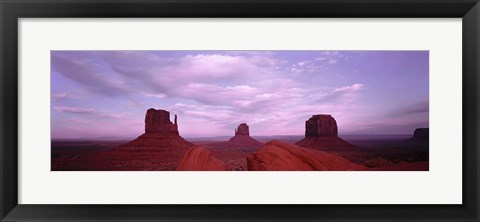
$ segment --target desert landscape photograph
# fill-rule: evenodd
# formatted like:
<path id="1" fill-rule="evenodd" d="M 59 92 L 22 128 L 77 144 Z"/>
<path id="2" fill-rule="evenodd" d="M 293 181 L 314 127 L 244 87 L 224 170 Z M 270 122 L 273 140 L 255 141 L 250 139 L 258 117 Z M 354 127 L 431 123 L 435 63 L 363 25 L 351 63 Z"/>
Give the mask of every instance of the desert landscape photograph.
<path id="1" fill-rule="evenodd" d="M 295 50 L 210 50 L 108 50 L 104 51 L 66 50 L 50 51 L 51 71 L 51 171 L 429 171 L 429 51 Z"/>

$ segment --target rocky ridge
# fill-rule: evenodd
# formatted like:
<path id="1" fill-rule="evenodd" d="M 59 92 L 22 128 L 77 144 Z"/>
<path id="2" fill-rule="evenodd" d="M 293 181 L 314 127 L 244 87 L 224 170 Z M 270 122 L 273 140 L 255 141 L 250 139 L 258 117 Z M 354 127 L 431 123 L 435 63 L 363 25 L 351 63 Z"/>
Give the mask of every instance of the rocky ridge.
<path id="1" fill-rule="evenodd" d="M 337 155 L 317 150 L 304 148 L 291 144 L 276 140 L 274 140 L 267 143 L 259 150 L 247 156 L 247 166 L 249 171 L 308 171 L 312 170 L 321 171 L 329 171 L 361 170 L 365 167 L 351 162 Z"/>

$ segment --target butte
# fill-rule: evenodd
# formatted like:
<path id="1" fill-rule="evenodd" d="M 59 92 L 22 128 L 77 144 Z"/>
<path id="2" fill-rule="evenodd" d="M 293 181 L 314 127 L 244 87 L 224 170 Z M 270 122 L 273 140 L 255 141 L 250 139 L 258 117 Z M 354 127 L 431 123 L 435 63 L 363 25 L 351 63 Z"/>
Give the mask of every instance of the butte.
<path id="1" fill-rule="evenodd" d="M 190 147 L 194 145 L 182 138 L 179 134 L 177 122 L 177 117 L 175 114 L 174 124 L 170 120 L 170 113 L 165 110 L 156 110 L 151 108 L 147 110 L 145 118 L 145 133 L 133 140 L 123 145 L 119 146 L 119 150 L 142 151 L 186 151 Z"/>
<path id="2" fill-rule="evenodd" d="M 245 123 L 241 123 L 235 130 L 235 135 L 227 141 L 223 142 L 215 143 L 209 145 L 212 147 L 216 147 L 235 148 L 258 148 L 264 144 L 251 137 L 250 138 L 249 130 L 249 126 Z"/>
<path id="3" fill-rule="evenodd" d="M 416 128 L 414 132 L 413 137 L 408 140 L 414 142 L 428 143 L 429 141 L 429 128 Z"/>
<path id="4" fill-rule="evenodd" d="M 305 123 L 305 138 L 295 143 L 297 145 L 302 147 L 323 150 L 349 148 L 355 147 L 355 146 L 338 137 L 338 129 L 336 120 L 330 115 L 321 114 L 319 115 L 314 115 L 309 119 Z"/>

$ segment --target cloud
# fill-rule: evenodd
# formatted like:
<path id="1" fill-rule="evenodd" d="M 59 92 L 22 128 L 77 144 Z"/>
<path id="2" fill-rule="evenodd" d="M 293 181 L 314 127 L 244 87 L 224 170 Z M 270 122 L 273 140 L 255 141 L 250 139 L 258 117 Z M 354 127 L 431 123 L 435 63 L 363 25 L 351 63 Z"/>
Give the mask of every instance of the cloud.
<path id="1" fill-rule="evenodd" d="M 303 61 L 293 64 L 290 70 L 294 73 L 297 74 L 303 73 L 306 72 L 314 72 L 318 70 L 320 68 L 313 62 L 308 60 L 304 60 L 306 61 Z"/>
<path id="2" fill-rule="evenodd" d="M 323 51 L 318 54 L 320 55 L 313 60 L 317 61 L 322 62 L 330 64 L 335 64 L 339 62 L 339 61 L 348 60 L 351 58 L 344 53 L 340 51 Z"/>
<path id="3" fill-rule="evenodd" d="M 319 93 L 317 96 L 317 102 L 324 102 L 338 104 L 352 103 L 354 100 L 358 98 L 358 94 L 357 92 L 363 89 L 364 85 L 360 83 L 354 83 L 354 84 L 346 86 L 339 87 L 334 89 L 329 92 L 325 93 Z"/>
<path id="4" fill-rule="evenodd" d="M 184 85 L 179 91 L 175 91 L 175 95 L 179 97 L 188 99 L 192 99 L 201 103 L 213 105 L 233 105 L 238 104 L 238 101 L 249 100 L 254 97 L 257 93 L 261 93 L 263 90 L 246 85 L 228 86 L 220 86 L 212 84 L 198 83 L 191 83 Z"/>
<path id="5" fill-rule="evenodd" d="M 278 90 L 287 90 L 295 85 L 288 78 L 290 73 L 283 73 L 279 71 L 279 67 L 284 61 L 269 57 L 269 54 L 225 53 L 204 54 L 200 53 L 174 57 L 146 51 L 105 51 L 84 53 L 60 51 L 52 54 L 52 68 L 60 74 L 84 86 L 88 89 L 106 96 L 127 96 L 133 94 L 141 94 L 145 96 L 163 99 L 167 97 L 189 99 L 218 106 L 225 101 L 230 101 L 232 105 L 237 104 L 241 107 L 245 107 L 248 100 L 258 94 L 263 94 Z"/>
<path id="6" fill-rule="evenodd" d="M 126 106 L 131 107 L 138 107 L 143 108 L 146 104 L 143 102 L 135 99 L 129 98 L 127 98 L 127 102 L 125 104 Z"/>
<path id="7" fill-rule="evenodd" d="M 293 74 L 312 73 L 317 73 L 323 71 L 328 67 L 336 64 L 341 62 L 349 60 L 349 56 L 348 56 L 341 52 L 337 51 L 321 51 L 316 58 L 311 59 L 298 62 L 291 65 L 290 70 Z"/>
<path id="8" fill-rule="evenodd" d="M 99 111 L 94 108 L 71 107 L 67 106 L 54 106 L 53 109 L 58 112 L 70 113 L 71 114 L 89 115 L 93 115 L 101 117 L 112 118 L 120 118 L 124 117 L 124 114 L 112 113 L 104 111 Z"/>
<path id="9" fill-rule="evenodd" d="M 98 61 L 88 59 L 91 53 L 81 53 L 57 51 L 53 51 L 51 54 L 51 64 L 52 70 L 69 79 L 77 83 L 82 85 L 88 89 L 102 94 L 111 96 L 122 95 L 126 93 L 130 93 L 134 91 L 129 85 L 129 84 L 107 70 L 103 70 Z"/>
<path id="10" fill-rule="evenodd" d="M 334 89 L 333 92 L 340 92 L 342 93 L 355 92 L 363 88 L 364 86 L 365 85 L 358 83 L 354 83 L 356 84 L 353 84 L 349 86 L 345 86 Z"/>
<path id="11" fill-rule="evenodd" d="M 176 80 L 168 82 L 181 83 L 192 81 L 211 81 L 239 79 L 244 79 L 250 75 L 258 74 L 262 74 L 265 67 L 275 64 L 275 61 L 269 58 L 257 56 L 249 57 L 224 54 L 190 54 L 178 57 L 171 57 L 159 54 L 150 54 L 147 52 L 135 52 L 127 54 L 114 52 L 103 52 L 99 55 L 111 65 L 112 69 L 125 76 L 136 79 L 148 78 L 148 80 L 165 80 L 164 76 Z M 164 85 L 165 82 L 152 82 L 156 84 Z"/>
<path id="12" fill-rule="evenodd" d="M 310 86 L 299 85 L 292 77 L 289 72 L 280 72 L 277 66 L 283 64 L 283 61 L 258 54 L 250 57 L 243 54 L 232 55 L 226 54 L 195 54 L 176 57 L 155 54 L 150 55 L 146 52 L 103 52 L 90 55 L 102 61 L 85 61 L 78 66 L 95 66 L 82 69 L 97 71 L 106 69 L 93 64 L 106 64 L 110 71 L 103 78 L 117 78 L 118 82 L 128 83 L 131 90 L 117 90 L 115 95 L 123 95 L 128 100 L 124 102 L 127 106 L 141 107 L 146 106 L 157 107 L 157 103 L 149 105 L 142 97 L 173 100 L 178 99 L 187 100 L 169 107 L 163 107 L 191 118 L 203 120 L 221 127 L 229 127 L 238 123 L 227 121 L 234 119 L 239 121 L 255 123 L 281 121 L 276 125 L 284 125 L 295 113 L 295 108 L 300 107 L 305 100 L 305 94 Z M 56 110 L 78 114 L 83 113 L 98 116 L 107 116 L 107 113 L 90 109 L 66 107 L 57 107 Z M 103 92 L 108 90 L 102 88 L 102 84 L 106 84 L 105 88 L 111 88 L 110 82 L 100 81 L 93 85 L 86 81 L 76 81 L 88 88 L 97 87 L 96 92 Z M 101 93 L 105 96 L 113 96 L 110 94 Z"/>
<path id="13" fill-rule="evenodd" d="M 241 53 L 190 54 L 178 57 L 171 57 L 155 54 L 150 56 L 144 52 L 133 52 L 131 53 L 102 53 L 101 57 L 111 66 L 114 71 L 124 78 L 129 78 L 133 81 L 141 82 L 144 87 L 137 89 L 146 96 L 160 95 L 161 97 L 189 99 L 201 103 L 213 105 L 236 105 L 240 108 L 247 107 L 250 100 L 258 94 L 263 94 L 296 86 L 286 76 L 290 73 L 280 73 L 277 65 L 282 64 L 283 61 L 266 56 L 254 55 L 249 57 Z"/>
<path id="14" fill-rule="evenodd" d="M 70 95 L 66 93 L 52 93 L 51 96 L 52 99 L 54 100 L 71 99 L 77 99 L 80 97 Z"/>
<path id="15" fill-rule="evenodd" d="M 352 100 L 363 85 L 359 83 L 335 88 L 326 93 L 320 91 L 317 84 L 310 82 L 300 82 L 295 79 L 295 71 L 288 70 L 289 64 L 283 60 L 274 58 L 270 52 L 265 54 L 259 53 L 252 54 L 244 53 L 192 53 L 180 56 L 170 56 L 165 53 L 154 53 L 147 51 L 107 51 L 81 55 L 74 54 L 69 58 L 52 58 L 74 63 L 70 68 L 76 68 L 89 72 L 91 76 L 100 75 L 103 71 L 109 71 L 94 84 L 80 77 L 78 82 L 106 96 L 122 95 L 128 100 L 124 103 L 128 106 L 140 107 L 151 106 L 141 97 L 172 100 L 179 99 L 186 101 L 162 108 L 167 108 L 173 112 L 181 114 L 192 120 L 204 121 L 222 128 L 232 127 L 239 122 L 247 122 L 251 124 L 275 125 L 279 131 L 296 121 L 303 122 L 307 117 L 298 113 L 314 114 L 321 112 L 337 113 L 341 111 L 344 104 Z M 317 61 L 305 60 L 295 63 L 294 67 L 306 71 L 315 71 Z M 73 113 L 88 113 L 96 116 L 107 117 L 111 114 L 95 110 L 61 109 L 56 110 Z M 82 56 L 96 58 L 75 63 Z M 103 93 L 103 92 L 114 90 L 115 94 Z M 114 79 L 119 84 L 111 84 Z"/>
<path id="16" fill-rule="evenodd" d="M 395 115 L 405 115 L 409 114 L 428 113 L 429 111 L 429 101 L 422 101 L 408 106 L 399 108 L 395 111 L 392 113 Z"/>
<path id="17" fill-rule="evenodd" d="M 77 114 L 95 114 L 98 112 L 93 108 L 88 108 L 72 107 L 58 106 L 54 106 L 53 109 L 59 112 L 63 112 Z"/>
<path id="18" fill-rule="evenodd" d="M 329 59 L 327 63 L 330 64 L 336 64 L 337 62 L 337 60 L 335 59 L 330 59 L 330 61 Z"/>
<path id="19" fill-rule="evenodd" d="M 218 54 L 190 54 L 182 56 L 172 57 L 162 54 L 158 54 L 147 52 L 131 52 L 127 53 L 113 52 L 101 52 L 98 56 L 104 60 L 119 77 L 122 81 L 132 82 L 129 87 L 135 87 L 136 91 L 148 95 L 164 95 L 167 97 L 175 97 L 189 99 L 197 99 L 202 102 L 209 101 L 212 99 L 206 98 L 202 99 L 200 95 L 205 95 L 208 93 L 216 93 L 222 95 L 228 94 L 230 92 L 242 90 L 235 88 L 244 85 L 253 85 L 258 80 L 257 76 L 262 76 L 267 79 L 273 77 L 276 68 L 275 66 L 279 61 L 263 56 L 256 55 L 251 57 L 247 57 L 242 55 Z"/>
<path id="20" fill-rule="evenodd" d="M 333 115 L 341 126 L 367 127 L 353 124 L 357 119 L 372 120 L 385 117 L 391 107 L 378 107 L 380 102 L 367 96 L 378 95 L 380 88 L 372 79 L 379 80 L 356 65 L 350 66 L 354 70 L 361 69 L 362 76 L 358 74 L 351 78 L 348 74 L 349 63 L 345 63 L 353 54 L 340 51 L 308 52 L 240 51 L 52 51 L 52 90 L 59 93 L 52 94 L 52 110 L 69 114 L 60 117 L 73 117 L 95 121 L 113 122 L 112 117 L 122 126 L 132 124 L 141 130 L 145 109 L 151 107 L 165 109 L 178 114 L 182 133 L 193 134 L 231 132 L 240 122 L 247 122 L 253 130 L 267 134 L 302 134 L 304 130 L 304 121 L 312 115 L 324 113 Z M 407 114 L 428 111 L 428 101 L 427 106 L 420 104 L 410 107 L 398 108 L 396 112 L 416 121 Z M 83 95 L 76 100 L 67 100 L 74 95 Z M 198 126 L 205 127 L 209 132 L 198 131 Z M 118 113 L 119 106 L 126 113 Z M 389 120 L 401 121 L 400 117 Z M 368 126 L 374 126 L 373 120 Z M 386 95 L 395 99 L 394 95 Z"/>
<path id="21" fill-rule="evenodd" d="M 152 97 L 160 99 L 163 99 L 167 97 L 167 95 L 160 93 L 157 94 L 147 93 L 142 94 L 147 97 Z"/>

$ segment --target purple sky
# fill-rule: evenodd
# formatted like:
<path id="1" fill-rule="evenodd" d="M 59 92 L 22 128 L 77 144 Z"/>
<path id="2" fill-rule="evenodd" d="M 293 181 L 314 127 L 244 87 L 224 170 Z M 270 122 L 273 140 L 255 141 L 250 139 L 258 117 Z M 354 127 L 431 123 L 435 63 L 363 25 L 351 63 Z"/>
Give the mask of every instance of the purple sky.
<path id="1" fill-rule="evenodd" d="M 232 136 L 237 125 L 244 122 L 250 125 L 250 135 L 304 135 L 304 121 L 314 114 L 331 114 L 337 121 L 340 134 L 411 134 L 416 127 L 428 127 L 429 102 L 429 51 L 51 51 L 51 110 L 52 138 L 99 138 L 104 137 L 135 138 L 144 132 L 144 115 L 148 108 L 165 109 L 178 115 L 180 135 L 187 137 Z"/>

